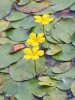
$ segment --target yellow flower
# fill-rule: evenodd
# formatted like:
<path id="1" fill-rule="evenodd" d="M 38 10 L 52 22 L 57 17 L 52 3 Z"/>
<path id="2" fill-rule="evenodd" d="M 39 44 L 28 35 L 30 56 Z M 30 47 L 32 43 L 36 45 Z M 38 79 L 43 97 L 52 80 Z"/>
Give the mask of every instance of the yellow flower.
<path id="1" fill-rule="evenodd" d="M 30 59 L 35 60 L 39 58 L 40 55 L 41 57 L 44 53 L 44 51 L 43 50 L 39 50 L 39 46 L 35 47 L 31 48 L 33 49 L 27 48 L 24 49 L 24 53 L 27 54 L 23 57 L 26 59 Z"/>
<path id="2" fill-rule="evenodd" d="M 40 23 L 44 25 L 48 24 L 54 20 L 54 18 L 50 18 L 49 14 L 45 14 L 41 16 L 36 15 L 35 17 L 34 15 L 35 21 L 35 22 Z"/>
<path id="3" fill-rule="evenodd" d="M 26 43 L 33 46 L 38 46 L 40 44 L 38 43 L 43 43 L 45 40 L 44 36 L 43 38 L 44 34 L 45 33 L 39 33 L 37 36 L 35 33 L 31 33 L 28 40 L 27 39 Z"/>

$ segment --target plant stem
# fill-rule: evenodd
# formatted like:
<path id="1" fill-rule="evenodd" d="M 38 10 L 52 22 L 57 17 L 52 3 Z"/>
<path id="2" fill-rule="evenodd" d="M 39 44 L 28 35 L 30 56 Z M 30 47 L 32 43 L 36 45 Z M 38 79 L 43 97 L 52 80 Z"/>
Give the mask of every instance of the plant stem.
<path id="1" fill-rule="evenodd" d="M 36 75 L 37 78 L 37 74 L 36 65 L 36 60 L 34 60 L 34 67 Z"/>

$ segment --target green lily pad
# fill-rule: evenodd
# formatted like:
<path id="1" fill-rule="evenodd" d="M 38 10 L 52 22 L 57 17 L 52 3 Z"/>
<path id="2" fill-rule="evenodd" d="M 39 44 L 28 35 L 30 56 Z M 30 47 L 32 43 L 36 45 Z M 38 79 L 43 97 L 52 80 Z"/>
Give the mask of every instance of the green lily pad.
<path id="1" fill-rule="evenodd" d="M 66 63 L 54 64 L 56 65 L 52 68 L 52 72 L 55 73 L 63 73 L 69 70 L 70 70 L 71 66 L 71 63 L 69 62 L 64 62 Z"/>
<path id="2" fill-rule="evenodd" d="M 18 44 L 18 42 L 13 41 L 8 38 L 2 38 L 4 37 L 0 38 L 0 44 L 10 43 L 11 44 Z"/>
<path id="3" fill-rule="evenodd" d="M 8 17 L 7 15 L 6 19 L 10 21 L 14 21 L 22 19 L 28 15 L 17 11 L 12 12 Z M 19 17 L 18 18 L 18 16 L 19 16 Z"/>
<path id="4" fill-rule="evenodd" d="M 68 78 L 63 78 L 62 80 L 57 82 L 56 85 L 56 87 L 62 90 L 66 90 L 71 88 L 72 79 L 67 77 Z"/>
<path id="5" fill-rule="evenodd" d="M 0 73 L 8 73 L 8 68 L 2 68 L 4 69 L 0 69 Z"/>
<path id="6" fill-rule="evenodd" d="M 9 25 L 9 21 L 1 20 L 0 21 L 0 32 L 1 32 L 7 29 L 8 25 Z"/>
<path id="7" fill-rule="evenodd" d="M 61 91 L 56 88 L 57 89 L 51 90 L 53 91 L 48 91 L 49 96 L 48 94 L 48 96 L 44 96 L 44 99 L 42 100 L 66 100 L 66 93 Z"/>
<path id="8" fill-rule="evenodd" d="M 31 31 L 35 33 L 35 34 L 42 33 L 43 33 L 43 29 L 39 26 L 35 27 L 31 30 Z"/>
<path id="9" fill-rule="evenodd" d="M 72 11 L 75 11 L 75 2 L 70 8 Z"/>
<path id="10" fill-rule="evenodd" d="M 23 58 L 19 61 L 19 62 L 11 66 L 10 66 L 9 70 L 10 76 L 13 80 L 18 81 L 28 80 L 32 78 L 36 75 L 34 67 L 34 61 L 32 60 L 27 60 Z M 37 61 L 36 59 L 36 69 L 37 73 L 41 73 L 39 72 L 44 68 L 45 58 L 44 57 L 40 57 Z"/>
<path id="11" fill-rule="evenodd" d="M 3 68 L 7 67 L 11 64 L 16 62 L 22 57 L 23 53 L 22 51 L 19 51 L 15 53 L 11 54 L 9 54 L 12 48 L 12 45 L 8 44 L 3 44 L 5 45 L 1 45 L 0 48 L 1 52 L 0 53 L 0 69 Z"/>
<path id="12" fill-rule="evenodd" d="M 56 43 L 55 44 L 60 42 L 57 41 L 49 35 L 46 35 L 47 42 L 48 41 L 52 43 Z"/>
<path id="13" fill-rule="evenodd" d="M 74 80 L 71 85 L 71 90 L 74 96 L 75 96 L 75 80 Z"/>
<path id="14" fill-rule="evenodd" d="M 75 1 L 75 0 L 72 0 L 68 2 L 68 0 L 60 0 L 57 4 L 52 7 L 52 10 L 55 12 L 66 9 L 67 8 L 71 6 Z"/>
<path id="15" fill-rule="evenodd" d="M 23 30 L 19 28 L 17 29 L 9 29 L 5 31 L 7 36 L 11 39 L 15 41 L 19 41 L 18 42 L 27 40 L 29 36 L 29 35 L 27 30 Z"/>
<path id="16" fill-rule="evenodd" d="M 56 80 L 52 79 L 48 76 L 42 76 L 38 78 L 40 80 L 39 85 L 51 86 L 55 86 L 56 84 Z"/>
<path id="17" fill-rule="evenodd" d="M 73 45 L 75 46 L 75 32 L 72 36 L 71 40 Z"/>
<path id="18" fill-rule="evenodd" d="M 61 50 L 62 52 L 62 47 L 61 46 L 57 44 L 58 45 L 52 45 L 50 46 L 50 50 L 47 50 L 46 53 L 48 55 L 54 55 L 60 52 Z"/>
<path id="19" fill-rule="evenodd" d="M 25 13 L 38 12 L 43 10 L 47 8 L 50 4 L 50 2 L 48 1 L 45 3 L 44 1 L 38 2 L 32 0 L 31 2 L 23 6 L 15 5 L 16 9 L 17 10 L 21 12 Z"/>
<path id="20" fill-rule="evenodd" d="M 60 42 L 62 41 L 66 43 L 70 43 L 71 41 L 71 37 L 75 31 L 75 27 L 74 29 L 75 25 L 74 20 L 69 18 L 65 18 L 67 19 L 62 19 L 56 23 L 52 29 L 51 28 L 51 33 L 50 34 L 54 39 Z"/>
<path id="21" fill-rule="evenodd" d="M 9 79 L 10 80 L 6 80 L 2 85 L 3 87 L 4 88 L 0 89 L 0 93 L 4 93 L 3 92 L 5 93 L 6 91 L 6 96 L 10 96 L 9 97 L 14 95 L 17 91 L 17 86 L 16 82 L 13 81 Z"/>
<path id="22" fill-rule="evenodd" d="M 24 5 L 30 2 L 32 0 L 22 0 L 17 4 L 20 5 Z"/>
<path id="23" fill-rule="evenodd" d="M 2 0 L 0 0 L 0 19 L 2 19 L 2 17 L 6 16 L 9 12 L 13 3 L 12 2 L 11 0 L 6 0 L 8 1 Z"/>
<path id="24" fill-rule="evenodd" d="M 23 19 L 20 23 L 20 27 L 22 27 L 22 29 L 29 29 L 33 27 L 38 25 L 35 21 L 34 23 L 34 18 L 31 16 L 27 16 L 27 17 Z"/>
<path id="25" fill-rule="evenodd" d="M 50 77 L 52 77 L 53 79 L 62 80 L 63 78 L 67 78 L 68 77 L 74 79 L 75 77 L 75 67 L 72 67 L 70 70 L 64 73 L 60 74 L 55 74 L 51 76 L 51 74 Z M 48 73 L 49 75 L 49 72 Z"/>
<path id="26" fill-rule="evenodd" d="M 60 44 L 61 48 L 62 46 L 62 51 L 55 55 L 53 55 L 53 58 L 57 59 L 55 60 L 65 61 L 69 61 L 73 58 L 75 57 L 75 48 L 70 44 Z"/>
<path id="27" fill-rule="evenodd" d="M 0 100 L 4 100 L 4 96 L 2 95 L 0 95 Z"/>

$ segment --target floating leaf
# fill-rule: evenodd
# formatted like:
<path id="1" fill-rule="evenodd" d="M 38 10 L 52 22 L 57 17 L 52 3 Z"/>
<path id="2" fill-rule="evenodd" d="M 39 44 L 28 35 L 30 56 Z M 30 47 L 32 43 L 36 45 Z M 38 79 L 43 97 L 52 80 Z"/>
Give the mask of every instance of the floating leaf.
<path id="1" fill-rule="evenodd" d="M 74 79 L 75 77 L 75 67 L 72 67 L 70 70 L 64 73 L 60 74 L 55 74 L 51 76 L 51 74 L 50 77 L 52 77 L 53 79 L 62 80 L 63 78 L 67 78 L 68 77 Z M 48 73 L 49 75 L 49 72 Z"/>
<path id="2" fill-rule="evenodd" d="M 32 0 L 22 0 L 17 4 L 20 5 L 24 5 L 30 2 Z"/>
<path id="3" fill-rule="evenodd" d="M 71 85 L 71 90 L 74 96 L 75 96 L 75 80 L 74 80 Z"/>
<path id="4" fill-rule="evenodd" d="M 72 11 L 75 11 L 75 2 L 70 8 Z"/>
<path id="5" fill-rule="evenodd" d="M 71 41 L 71 37 L 75 31 L 75 27 L 74 29 L 75 25 L 74 20 L 69 18 L 65 19 L 62 19 L 54 25 L 54 26 L 51 31 L 50 35 L 56 40 L 60 42 L 62 41 L 66 43 L 70 43 Z"/>
<path id="6" fill-rule="evenodd" d="M 2 68 L 4 69 L 0 69 L 0 73 L 8 73 L 8 68 Z"/>
<path id="7" fill-rule="evenodd" d="M 38 78 L 40 80 L 39 84 L 42 85 L 51 86 L 55 86 L 56 85 L 56 81 L 53 79 L 52 79 L 48 76 L 42 76 Z"/>
<path id="8" fill-rule="evenodd" d="M 68 61 L 75 57 L 75 48 L 70 44 L 63 44 L 59 45 L 62 47 L 62 52 L 57 53 L 59 54 L 53 55 L 53 59 L 54 58 L 58 60 L 64 61 Z"/>
<path id="9" fill-rule="evenodd" d="M 38 12 L 47 8 L 50 4 L 50 2 L 45 2 L 43 1 L 39 3 L 35 1 L 31 1 L 31 2 L 24 6 L 21 6 L 15 5 L 16 9 L 17 10 L 21 12 L 25 13 Z"/>
<path id="10" fill-rule="evenodd" d="M 13 4 L 11 0 L 6 0 L 8 1 L 2 0 L 0 0 L 0 19 L 2 19 L 2 17 L 6 16 L 11 8 L 12 4 Z"/>
<path id="11" fill-rule="evenodd" d="M 73 45 L 75 46 L 75 32 L 72 36 L 71 40 Z"/>
<path id="12" fill-rule="evenodd" d="M 67 71 L 71 68 L 71 66 L 70 62 L 64 62 L 66 63 L 54 64 L 56 65 L 52 68 L 52 72 L 55 73 L 63 73 Z"/>
<path id="13" fill-rule="evenodd" d="M 66 100 L 66 93 L 61 91 L 56 88 L 57 89 L 51 90 L 53 91 L 48 91 L 49 96 L 48 94 L 48 96 L 44 96 L 44 100 Z"/>
<path id="14" fill-rule="evenodd" d="M 22 27 L 22 29 L 29 29 L 33 27 L 38 25 L 35 21 L 34 23 L 34 18 L 31 16 L 29 16 L 25 18 L 20 22 L 20 27 Z"/>
<path id="15" fill-rule="evenodd" d="M 1 32 L 7 29 L 8 25 L 9 25 L 9 21 L 1 20 L 0 21 L 0 32 Z"/>
<path id="16" fill-rule="evenodd" d="M 9 70 L 10 76 L 13 80 L 18 81 L 28 80 L 32 78 L 36 75 L 34 68 L 34 61 L 32 60 L 27 60 L 23 58 L 19 61 L 19 62 L 14 65 L 10 66 Z M 37 73 L 41 73 L 40 72 L 44 67 L 45 58 L 44 57 L 40 57 L 37 61 L 36 59 L 36 67 Z"/>
<path id="17" fill-rule="evenodd" d="M 62 47 L 61 46 L 57 44 L 58 45 L 51 45 L 50 48 L 52 50 L 47 50 L 46 53 L 48 55 L 53 55 L 59 53 L 62 49 Z"/>
<path id="18" fill-rule="evenodd" d="M 0 88 L 0 93 L 4 93 L 2 92 L 6 93 L 6 96 L 13 96 L 17 91 L 17 86 L 16 82 L 15 82 L 11 80 L 7 80 L 2 84 L 3 88 L 1 90 Z"/>
<path id="19" fill-rule="evenodd" d="M 34 13 L 35 15 L 39 15 L 48 14 L 50 13 L 51 14 L 55 13 L 52 11 L 52 6 L 50 5 L 49 7 L 39 12 Z"/>
<path id="20" fill-rule="evenodd" d="M 3 78 L 1 76 L 0 79 L 0 85 L 3 81 Z"/>
<path id="21" fill-rule="evenodd" d="M 8 17 L 7 15 L 6 19 L 10 21 L 14 21 L 22 19 L 28 15 L 17 11 L 12 12 Z M 18 18 L 18 16 L 19 16 L 19 17 Z"/>
<path id="22" fill-rule="evenodd" d="M 11 64 L 18 61 L 18 60 L 22 57 L 23 53 L 22 51 L 15 52 L 17 53 L 9 54 L 10 50 L 11 52 L 12 47 L 13 46 L 9 44 L 5 44 L 1 46 L 0 47 L 0 52 L 1 50 L 0 55 L 0 68 L 4 68 L 9 66 Z"/>
<path id="23" fill-rule="evenodd" d="M 66 90 L 71 88 L 72 79 L 68 77 L 66 78 L 62 78 L 62 80 L 57 82 L 56 85 L 56 87 L 62 90 Z"/>
<path id="24" fill-rule="evenodd" d="M 27 40 L 28 36 L 28 31 L 27 30 L 23 30 L 19 28 L 17 29 L 10 29 L 6 30 L 6 35 L 11 39 L 15 41 L 23 41 Z"/>
<path id="25" fill-rule="evenodd" d="M 8 38 L 2 38 L 4 37 L 0 38 L 0 44 L 10 43 L 11 44 L 17 44 L 18 42 L 13 41 Z"/>
<path id="26" fill-rule="evenodd" d="M 0 100 L 4 100 L 4 96 L 2 95 L 0 95 Z"/>
<path id="27" fill-rule="evenodd" d="M 75 1 L 75 0 L 72 0 L 68 2 L 68 0 L 60 0 L 57 4 L 52 7 L 52 10 L 55 12 L 66 9 L 67 8 L 71 6 Z"/>

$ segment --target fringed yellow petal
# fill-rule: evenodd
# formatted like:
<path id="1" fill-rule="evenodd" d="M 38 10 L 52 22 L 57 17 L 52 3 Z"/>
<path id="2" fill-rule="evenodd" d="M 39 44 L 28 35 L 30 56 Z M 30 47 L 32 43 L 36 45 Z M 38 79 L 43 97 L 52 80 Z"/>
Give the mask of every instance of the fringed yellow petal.
<path id="1" fill-rule="evenodd" d="M 29 39 L 25 42 L 30 45 L 33 43 L 33 40 L 31 39 Z"/>
<path id="2" fill-rule="evenodd" d="M 30 59 L 33 58 L 29 55 L 25 55 L 24 58 L 26 59 Z"/>
<path id="3" fill-rule="evenodd" d="M 39 50 L 39 46 L 35 47 L 32 48 L 33 53 L 37 52 Z"/>
<path id="4" fill-rule="evenodd" d="M 48 21 L 51 22 L 55 19 L 53 18 L 48 18 Z"/>
<path id="5" fill-rule="evenodd" d="M 44 35 L 44 33 L 39 33 L 37 37 L 37 39 L 42 38 Z"/>
<path id="6" fill-rule="evenodd" d="M 29 36 L 31 40 L 32 39 L 35 40 L 36 38 L 36 34 L 35 33 L 31 33 Z"/>
<path id="7" fill-rule="evenodd" d="M 33 56 L 32 57 L 33 60 L 36 60 L 40 57 L 37 55 Z"/>
<path id="8" fill-rule="evenodd" d="M 41 17 L 44 19 L 48 18 L 50 15 L 49 14 L 45 14 Z"/>
<path id="9" fill-rule="evenodd" d="M 38 46 L 39 44 L 39 42 L 33 41 L 32 46 Z"/>
<path id="10" fill-rule="evenodd" d="M 45 42 L 45 38 L 43 37 L 39 39 L 40 44 L 41 43 Z"/>
<path id="11" fill-rule="evenodd" d="M 33 53 L 32 52 L 30 48 L 26 48 L 22 51 L 24 51 L 24 53 L 29 54 L 29 55 Z"/>
<path id="12" fill-rule="evenodd" d="M 44 51 L 43 50 L 39 50 L 38 52 L 37 50 L 37 54 L 40 56 L 44 55 Z"/>

